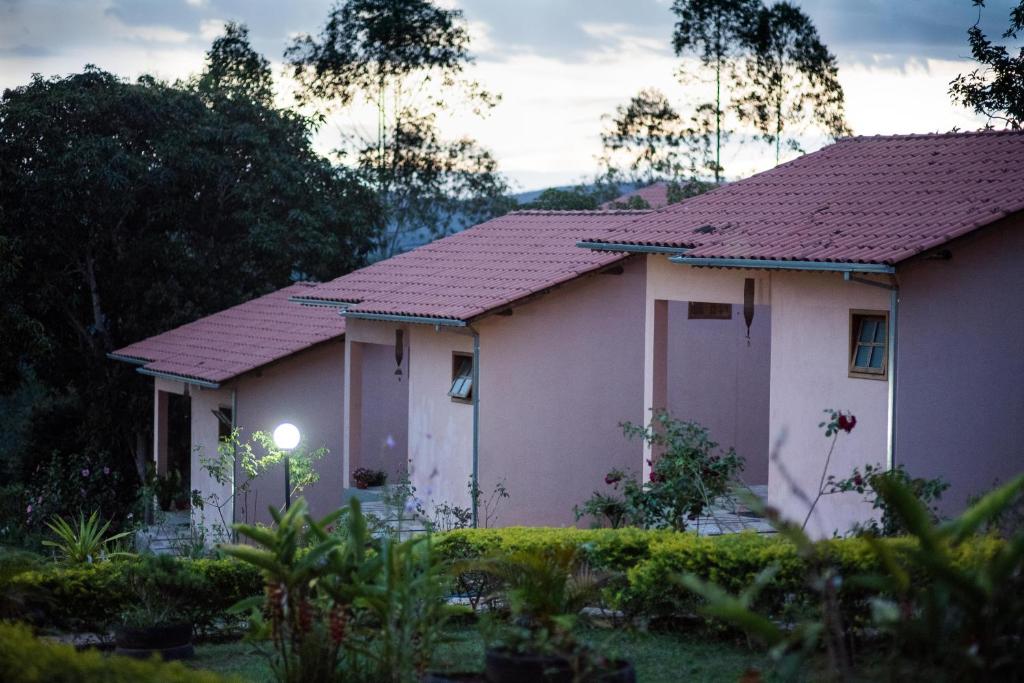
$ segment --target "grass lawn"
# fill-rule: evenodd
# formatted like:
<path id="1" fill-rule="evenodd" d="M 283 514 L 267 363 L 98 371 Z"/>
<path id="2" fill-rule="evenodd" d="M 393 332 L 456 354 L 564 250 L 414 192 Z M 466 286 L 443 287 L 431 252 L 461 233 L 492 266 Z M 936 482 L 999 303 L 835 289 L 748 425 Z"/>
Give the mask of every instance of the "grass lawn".
<path id="1" fill-rule="evenodd" d="M 641 683 L 673 683 L 683 680 L 690 682 L 737 681 L 748 667 L 768 668 L 768 659 L 762 654 L 737 645 L 685 635 L 641 633 L 632 633 L 622 630 L 592 630 L 584 633 L 584 637 L 591 645 L 610 656 L 633 660 Z M 250 682 L 273 681 L 267 660 L 248 642 L 197 646 L 197 657 L 188 664 L 195 667 L 239 676 Z M 436 668 L 441 669 L 469 671 L 483 669 L 483 643 L 476 628 L 469 626 L 450 629 L 453 641 L 442 646 L 437 654 Z"/>

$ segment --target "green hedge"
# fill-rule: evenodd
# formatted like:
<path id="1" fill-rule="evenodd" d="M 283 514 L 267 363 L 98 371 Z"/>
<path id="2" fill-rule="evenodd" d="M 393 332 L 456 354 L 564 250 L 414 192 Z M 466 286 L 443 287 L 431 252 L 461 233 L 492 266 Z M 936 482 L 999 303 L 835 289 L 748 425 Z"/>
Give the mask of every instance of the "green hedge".
<path id="1" fill-rule="evenodd" d="M 30 596 L 23 607 L 21 617 L 39 625 L 81 631 L 102 631 L 118 621 L 120 612 L 132 604 L 135 599 L 127 582 L 126 570 L 133 559 L 123 559 L 82 566 L 51 565 L 43 569 L 21 573 L 8 579 L 5 585 L 0 585 L 0 591 Z M 262 592 L 263 582 L 258 570 L 249 565 L 228 559 L 186 560 L 203 578 L 201 588 L 194 593 L 188 609 L 199 633 L 209 629 L 226 618 L 226 610 L 237 602 Z"/>
<path id="2" fill-rule="evenodd" d="M 758 573 L 773 563 L 780 568 L 771 585 L 761 595 L 761 608 L 779 614 L 812 599 L 805 579 L 807 567 L 790 542 L 778 535 L 763 535 L 749 532 L 719 536 L 701 536 L 664 530 L 648 531 L 633 528 L 591 530 L 539 528 L 508 528 L 504 529 L 466 529 L 449 532 L 438 537 L 437 548 L 448 560 L 456 562 L 516 551 L 539 552 L 549 547 L 566 546 L 578 547 L 590 566 L 617 574 L 606 594 L 612 605 L 634 616 L 668 619 L 692 617 L 697 600 L 676 582 L 676 577 L 688 572 L 714 582 L 732 593 L 737 593 L 750 585 Z M 828 558 L 845 578 L 882 571 L 866 540 L 858 538 L 828 540 L 823 546 Z M 866 608 L 867 593 L 851 581 L 841 591 L 846 609 L 854 619 Z M 962 547 L 960 561 L 969 562 L 994 552 L 999 541 L 985 537 Z M 909 539 L 896 538 L 883 540 L 899 554 L 915 542 Z"/>
<path id="3" fill-rule="evenodd" d="M 142 681 L 153 683 L 221 683 L 231 680 L 212 673 L 189 669 L 179 663 L 163 663 L 156 661 L 144 661 L 114 656 L 105 656 L 97 651 L 78 652 L 70 645 L 43 642 L 33 637 L 26 626 L 0 623 L 0 681 L 7 683 L 136 683 Z"/>

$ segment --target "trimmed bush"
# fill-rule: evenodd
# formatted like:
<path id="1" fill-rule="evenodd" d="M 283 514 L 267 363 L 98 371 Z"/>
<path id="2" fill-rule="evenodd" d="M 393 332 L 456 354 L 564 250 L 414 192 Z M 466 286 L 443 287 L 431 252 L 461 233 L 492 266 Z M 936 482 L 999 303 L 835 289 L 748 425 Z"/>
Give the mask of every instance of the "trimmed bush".
<path id="1" fill-rule="evenodd" d="M 770 587 L 760 595 L 760 608 L 779 615 L 813 597 L 807 594 L 805 562 L 797 555 L 796 548 L 782 536 L 744 533 L 710 537 L 664 530 L 601 529 L 508 528 L 504 529 L 463 529 L 442 534 L 437 541 L 438 551 L 452 563 L 519 551 L 536 552 L 549 548 L 570 546 L 578 548 L 592 567 L 619 574 L 605 593 L 612 605 L 632 615 L 669 620 L 693 616 L 697 598 L 674 582 L 681 573 L 690 572 L 736 594 L 751 584 L 758 573 L 773 563 L 780 568 Z M 866 540 L 859 537 L 829 540 L 822 545 L 829 560 L 838 566 L 842 577 L 868 575 L 881 569 Z M 868 593 L 856 581 L 842 586 L 843 606 L 853 620 L 862 615 Z M 960 550 L 959 561 L 970 563 L 993 554 L 1001 541 L 988 537 L 980 537 Z M 915 541 L 905 538 L 882 539 L 898 556 L 914 546 Z"/>
<path id="2" fill-rule="evenodd" d="M 23 615 L 38 625 L 80 631 L 105 631 L 119 620 L 120 613 L 137 599 L 128 584 L 128 568 L 137 560 L 125 559 L 80 566 L 52 565 L 44 569 L 25 572 L 12 577 L 0 589 L 26 592 L 38 597 L 25 605 Z M 208 630 L 228 617 L 226 610 L 237 602 L 262 592 L 263 584 L 259 572 L 250 566 L 230 559 L 180 560 L 188 563 L 202 578 L 184 608 L 199 632 Z"/>
<path id="3" fill-rule="evenodd" d="M 105 656 L 97 651 L 77 652 L 72 646 L 41 641 L 35 638 L 26 626 L 0 623 L 0 679 L 6 683 L 136 683 L 143 680 L 152 683 L 221 683 L 231 680 L 212 673 L 189 669 L 178 663 L 163 663 L 156 661 L 144 661 L 114 656 Z"/>

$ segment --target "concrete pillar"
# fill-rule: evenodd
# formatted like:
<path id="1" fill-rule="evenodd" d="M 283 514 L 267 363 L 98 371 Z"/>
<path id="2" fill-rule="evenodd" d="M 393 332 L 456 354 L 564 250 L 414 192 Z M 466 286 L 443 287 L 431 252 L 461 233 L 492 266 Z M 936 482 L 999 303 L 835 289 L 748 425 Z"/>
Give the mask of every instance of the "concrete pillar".
<path id="1" fill-rule="evenodd" d="M 168 464 L 168 408 L 169 394 L 154 386 L 154 410 L 153 433 L 154 440 L 153 455 L 155 468 L 158 475 L 166 477 Z"/>
<path id="2" fill-rule="evenodd" d="M 362 421 L 362 343 L 352 342 L 346 335 L 345 345 L 343 406 L 343 460 L 342 483 L 345 488 L 351 488 L 351 472 L 357 467 L 360 460 Z"/>
<path id="3" fill-rule="evenodd" d="M 652 416 L 652 410 L 663 409 L 667 404 L 668 301 L 664 300 L 648 298 L 646 302 L 645 318 L 644 377 L 644 400 L 642 424 L 648 424 Z M 650 475 L 651 467 L 647 462 L 657 455 L 648 443 L 644 443 L 643 450 L 642 473 L 645 482 Z"/>

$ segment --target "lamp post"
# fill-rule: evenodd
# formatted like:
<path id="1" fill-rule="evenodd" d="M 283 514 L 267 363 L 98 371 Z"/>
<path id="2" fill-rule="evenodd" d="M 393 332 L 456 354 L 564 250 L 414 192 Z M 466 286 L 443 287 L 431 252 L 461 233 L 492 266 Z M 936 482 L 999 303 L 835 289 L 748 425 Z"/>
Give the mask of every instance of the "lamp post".
<path id="1" fill-rule="evenodd" d="M 284 452 L 285 476 L 285 510 L 290 509 L 291 492 L 290 479 L 290 452 L 299 444 L 300 438 L 300 433 L 297 427 L 290 423 L 283 423 L 276 428 L 273 433 L 273 439 L 275 446 Z"/>

